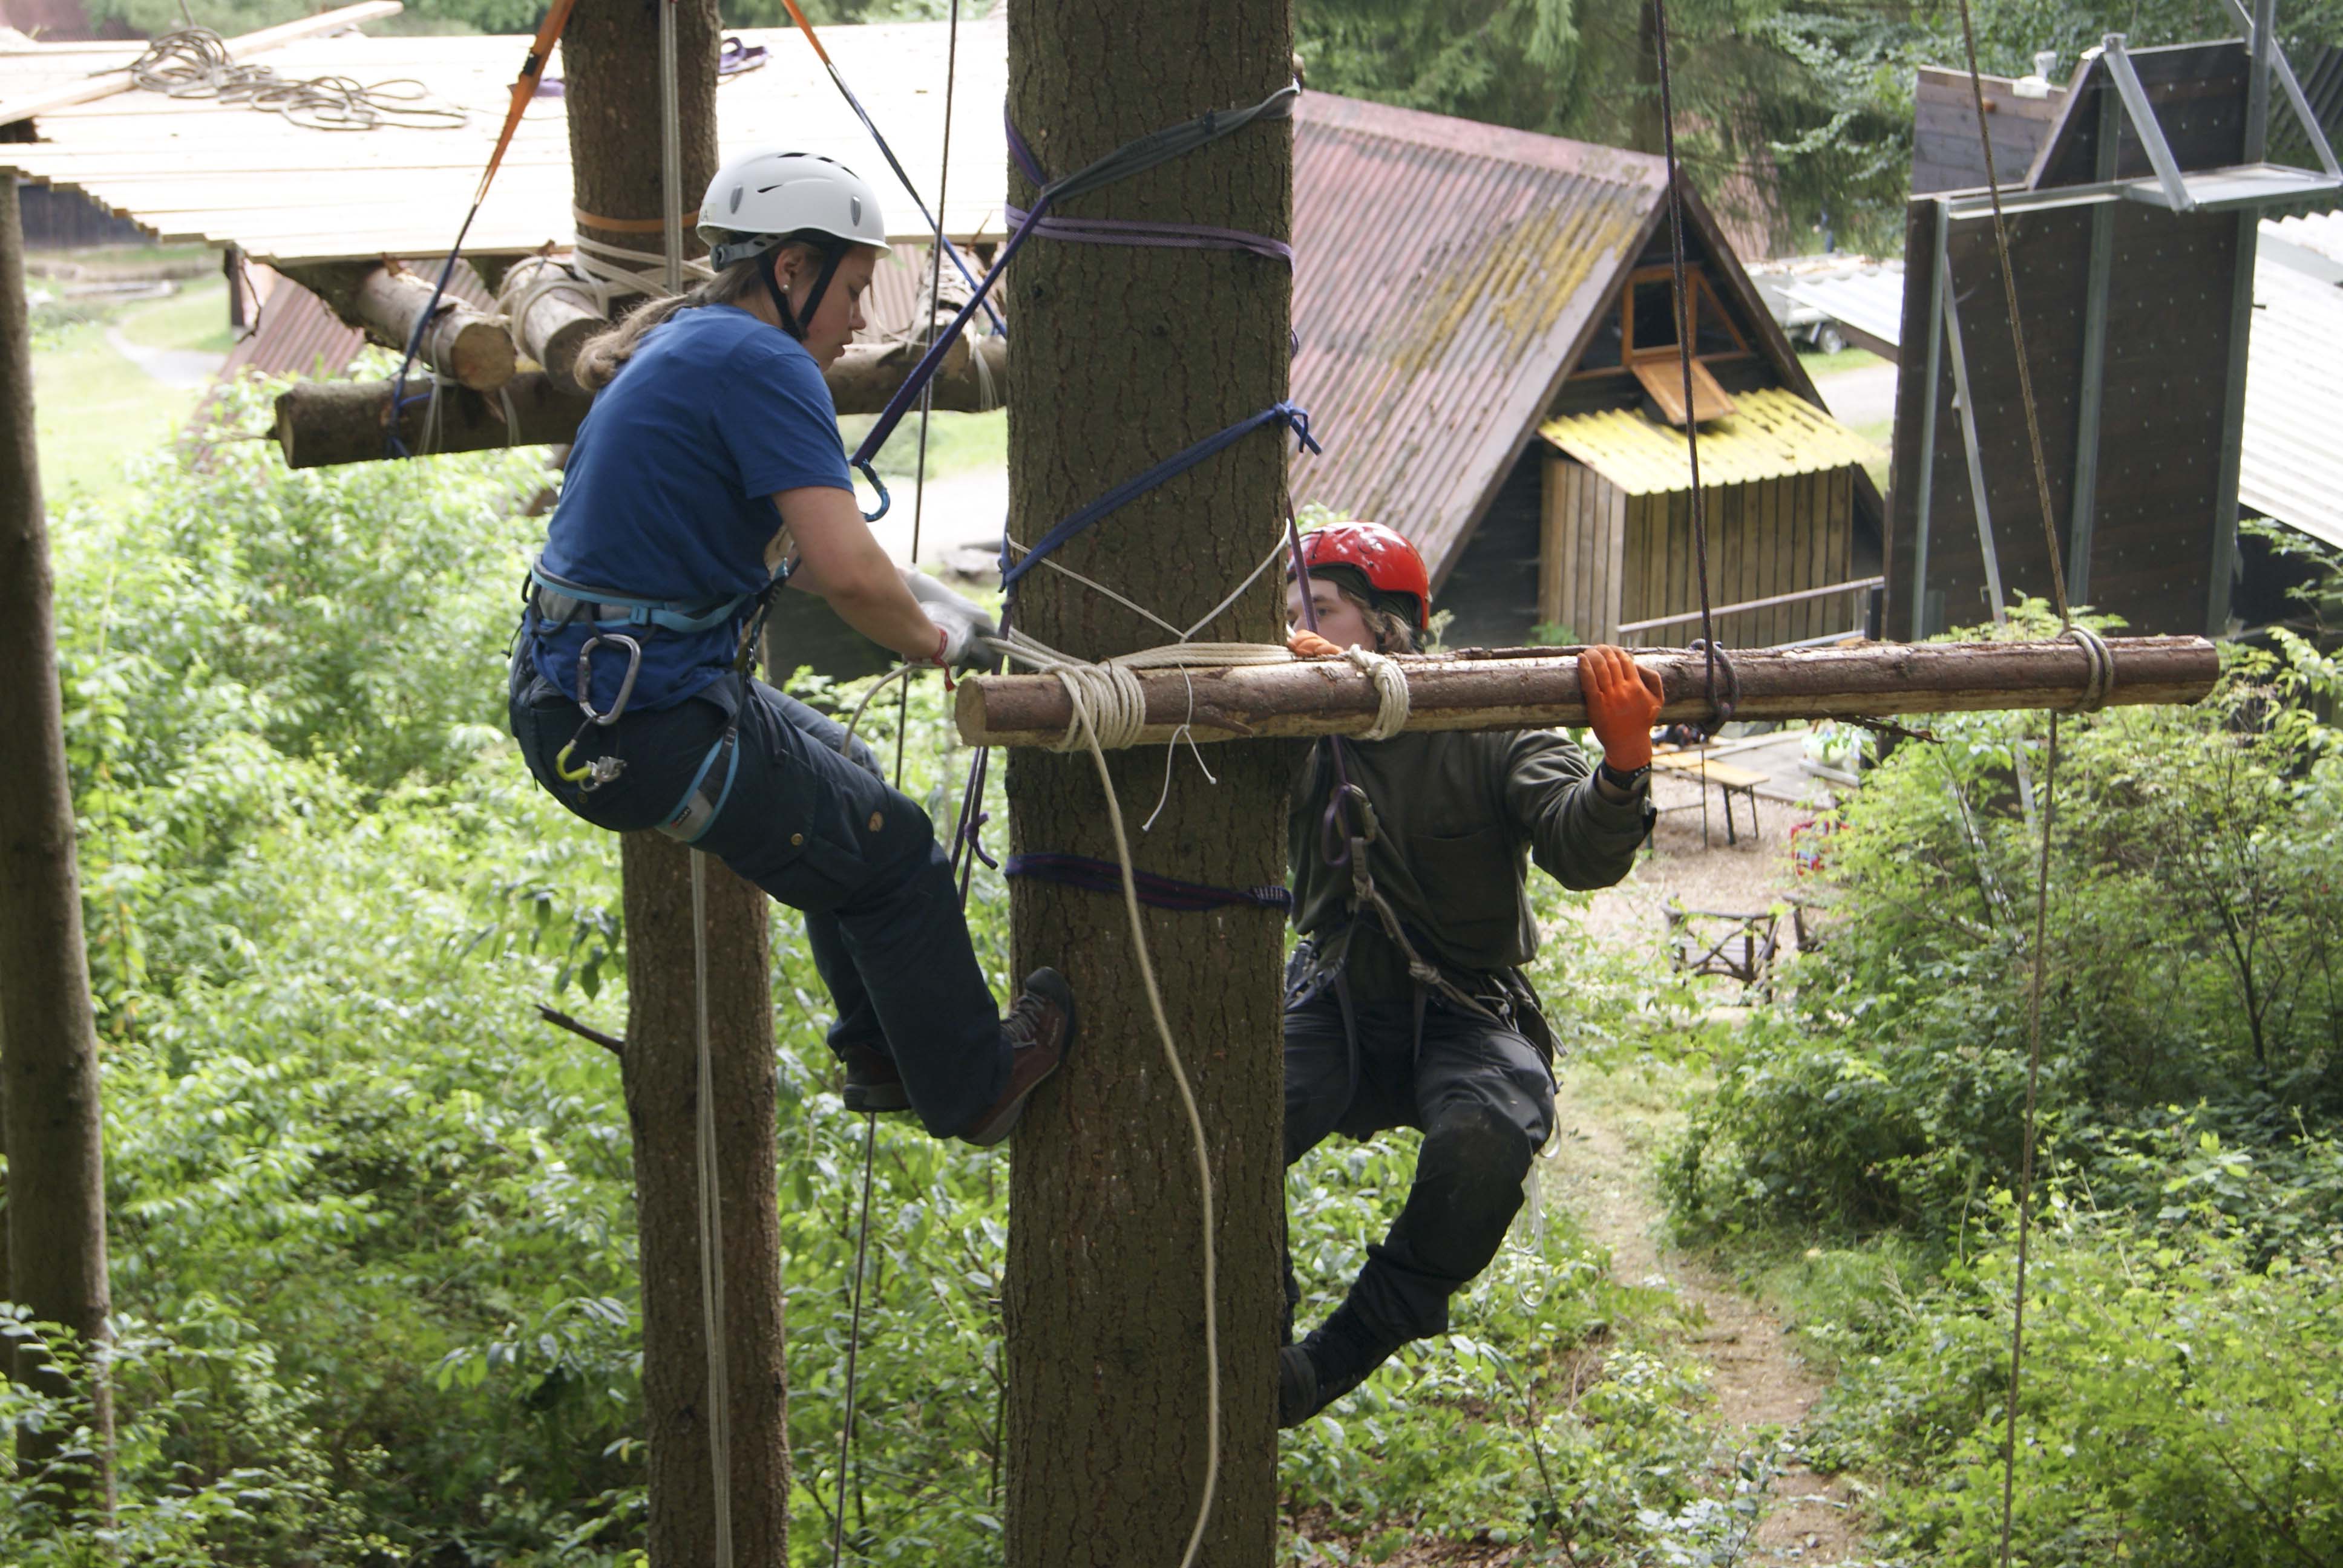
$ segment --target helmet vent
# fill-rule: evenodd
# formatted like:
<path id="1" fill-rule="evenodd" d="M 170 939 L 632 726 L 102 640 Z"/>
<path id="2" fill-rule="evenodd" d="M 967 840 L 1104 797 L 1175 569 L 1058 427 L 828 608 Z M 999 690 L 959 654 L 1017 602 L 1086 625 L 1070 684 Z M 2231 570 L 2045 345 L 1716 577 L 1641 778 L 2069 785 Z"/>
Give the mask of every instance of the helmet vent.
<path id="1" fill-rule="evenodd" d="M 737 214 L 742 202 L 745 190 L 745 186 L 736 184 L 730 194 L 729 210 Z"/>

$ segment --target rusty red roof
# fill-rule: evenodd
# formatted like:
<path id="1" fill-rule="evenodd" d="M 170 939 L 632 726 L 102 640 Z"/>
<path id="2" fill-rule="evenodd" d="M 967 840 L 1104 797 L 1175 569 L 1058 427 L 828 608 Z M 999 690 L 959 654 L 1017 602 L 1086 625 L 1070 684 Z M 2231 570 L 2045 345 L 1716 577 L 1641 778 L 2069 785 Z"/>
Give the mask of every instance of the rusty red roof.
<path id="1" fill-rule="evenodd" d="M 1660 157 L 1321 94 L 1305 94 L 1296 110 L 1294 318 L 1302 344 L 1292 369 L 1293 394 L 1329 443 L 1325 457 L 1299 457 L 1291 467 L 1295 498 L 1391 524 L 1415 541 L 1439 581 L 1540 422 L 1598 312 L 1663 218 L 1667 176 Z"/>

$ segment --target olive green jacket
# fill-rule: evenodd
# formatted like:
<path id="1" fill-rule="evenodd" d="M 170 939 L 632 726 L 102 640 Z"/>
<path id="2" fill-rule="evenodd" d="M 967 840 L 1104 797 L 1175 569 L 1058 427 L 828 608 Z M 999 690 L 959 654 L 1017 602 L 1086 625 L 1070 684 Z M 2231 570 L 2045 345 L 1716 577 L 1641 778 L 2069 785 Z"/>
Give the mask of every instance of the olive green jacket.
<path id="1" fill-rule="evenodd" d="M 1610 887 L 1626 875 L 1654 817 L 1645 789 L 1628 801 L 1614 801 L 1600 792 L 1587 757 L 1565 737 L 1549 730 L 1497 733 L 1428 732 L 1345 745 L 1350 779 L 1370 800 L 1375 825 L 1367 866 L 1423 957 L 1455 975 L 1482 975 L 1524 966 L 1535 953 L 1538 935 L 1524 886 L 1529 860 L 1574 890 Z M 1292 797 L 1288 831 L 1296 925 L 1325 963 L 1342 965 L 1356 994 L 1371 999 L 1407 995 L 1407 967 L 1371 911 L 1353 923 L 1351 870 L 1329 866 L 1320 845 L 1321 823 L 1336 779 L 1328 742 L 1305 752 Z"/>

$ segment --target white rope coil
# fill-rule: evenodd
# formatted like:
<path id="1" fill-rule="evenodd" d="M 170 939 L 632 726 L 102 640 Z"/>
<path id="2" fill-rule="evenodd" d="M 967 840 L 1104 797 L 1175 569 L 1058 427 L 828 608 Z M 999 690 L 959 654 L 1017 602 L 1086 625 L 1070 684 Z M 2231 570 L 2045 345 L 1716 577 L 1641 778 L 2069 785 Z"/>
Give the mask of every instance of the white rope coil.
<path id="1" fill-rule="evenodd" d="M 1138 743 L 1146 723 L 1144 692 L 1134 672 L 1139 669 L 1231 668 L 1293 663 L 1296 658 L 1283 645 L 1234 642 L 1182 642 L 1141 649 L 1095 663 L 1071 658 L 1014 628 L 1005 638 L 989 638 L 987 644 L 1006 657 L 1058 678 L 1068 690 L 1074 715 L 1066 731 L 1049 749 L 1064 753 L 1088 745 L 1084 730 L 1103 749 L 1127 749 Z M 1400 722 L 1405 719 L 1404 678 L 1401 678 Z"/>

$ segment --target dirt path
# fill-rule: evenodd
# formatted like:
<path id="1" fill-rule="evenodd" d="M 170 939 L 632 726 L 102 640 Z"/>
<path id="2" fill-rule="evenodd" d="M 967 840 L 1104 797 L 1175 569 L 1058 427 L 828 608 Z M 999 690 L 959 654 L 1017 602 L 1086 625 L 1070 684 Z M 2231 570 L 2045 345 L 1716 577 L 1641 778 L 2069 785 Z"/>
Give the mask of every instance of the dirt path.
<path id="1" fill-rule="evenodd" d="M 1722 1420 L 1755 1445 L 1770 1442 L 1769 1428 L 1796 1438 L 1796 1430 L 1826 1386 L 1801 1359 L 1779 1318 L 1697 1262 L 1664 1246 L 1662 1205 L 1651 1184 L 1651 1128 L 1632 1114 L 1609 1109 L 1583 1073 L 1564 1072 L 1557 1103 L 1562 1131 L 1553 1173 L 1561 1190 L 1555 1196 L 1613 1255 L 1614 1274 L 1624 1282 L 1664 1284 L 1689 1306 L 1686 1347 L 1708 1362 Z M 1586 924 L 1605 941 L 1640 943 L 1659 937 L 1668 900 L 1707 909 L 1761 909 L 1790 883 L 1785 838 L 1792 809 L 1767 802 L 1761 838 L 1702 849 L 1696 811 L 1663 818 L 1659 855 L 1642 863 L 1627 882 L 1597 897 Z M 1861 1537 L 1850 1525 L 1845 1486 L 1795 1463 L 1775 1476 L 1759 1525 L 1742 1562 L 1751 1566 L 1835 1563 L 1857 1553 Z"/>

